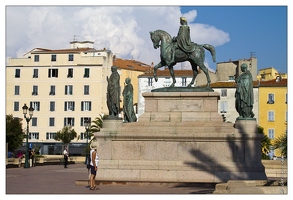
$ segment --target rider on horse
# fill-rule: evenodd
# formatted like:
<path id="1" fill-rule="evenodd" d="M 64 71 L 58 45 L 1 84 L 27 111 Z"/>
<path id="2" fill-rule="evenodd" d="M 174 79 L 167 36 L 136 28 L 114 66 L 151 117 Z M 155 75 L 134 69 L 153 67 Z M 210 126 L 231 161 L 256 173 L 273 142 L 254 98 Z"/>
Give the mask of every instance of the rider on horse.
<path id="1" fill-rule="evenodd" d="M 188 55 L 194 51 L 195 49 L 195 43 L 191 42 L 190 35 L 190 29 L 188 25 L 187 26 L 187 21 L 185 17 L 180 17 L 180 23 L 181 25 L 177 35 L 177 37 L 173 37 L 173 45 L 171 57 L 170 64 L 175 64 L 174 58 L 175 56 L 175 50 L 179 48 L 184 52 L 188 54 Z"/>

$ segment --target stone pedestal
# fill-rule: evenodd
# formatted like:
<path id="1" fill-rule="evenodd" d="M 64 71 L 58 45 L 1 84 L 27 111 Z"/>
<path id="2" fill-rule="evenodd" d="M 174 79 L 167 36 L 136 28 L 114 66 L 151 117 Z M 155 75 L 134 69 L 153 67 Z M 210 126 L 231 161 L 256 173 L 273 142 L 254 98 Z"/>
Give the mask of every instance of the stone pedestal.
<path id="1" fill-rule="evenodd" d="M 246 127 L 245 123 L 252 123 L 244 121 L 235 124 L 235 129 L 233 123 L 225 123 L 222 118 L 217 112 L 217 104 L 220 97 L 218 92 L 151 92 L 142 94 L 145 98 L 145 113 L 139 117 L 138 122 L 128 123 L 116 122 L 114 126 L 112 122 L 104 120 L 104 128 L 95 134 L 98 145 L 98 152 L 100 160 L 99 169 L 96 179 L 101 181 L 105 180 L 110 181 L 141 181 L 164 182 L 224 182 L 230 180 L 261 180 L 266 179 L 264 167 L 261 162 L 261 150 L 260 146 L 262 135 L 258 134 L 250 128 L 244 129 L 239 127 Z"/>

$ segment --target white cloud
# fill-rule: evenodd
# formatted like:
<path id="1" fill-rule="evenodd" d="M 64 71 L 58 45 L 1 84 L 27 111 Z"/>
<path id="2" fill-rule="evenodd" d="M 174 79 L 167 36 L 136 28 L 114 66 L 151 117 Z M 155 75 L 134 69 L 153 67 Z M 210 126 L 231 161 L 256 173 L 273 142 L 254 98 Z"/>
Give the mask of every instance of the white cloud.
<path id="1" fill-rule="evenodd" d="M 143 62 L 149 64 L 153 63 L 158 64 L 160 57 L 160 51 L 153 48 L 149 32 L 159 29 L 167 31 L 172 37 L 177 35 L 180 25 L 180 17 L 185 16 L 188 20 L 191 31 L 191 40 L 200 44 L 211 44 L 215 46 L 222 45 L 229 41 L 229 34 L 211 25 L 203 24 L 198 24 L 193 22 L 197 16 L 196 9 L 186 13 L 181 13 L 179 6 L 134 6 L 130 7 L 126 6 L 84 6 L 39 6 L 11 7 L 7 6 L 7 37 L 7 57 L 12 57 L 21 56 L 25 53 L 36 47 L 53 49 L 62 49 L 70 47 L 69 43 L 74 37 L 78 40 L 89 40 L 95 42 L 94 47 L 98 49 L 106 48 L 111 50 L 118 57 L 126 59 L 135 59 Z"/>

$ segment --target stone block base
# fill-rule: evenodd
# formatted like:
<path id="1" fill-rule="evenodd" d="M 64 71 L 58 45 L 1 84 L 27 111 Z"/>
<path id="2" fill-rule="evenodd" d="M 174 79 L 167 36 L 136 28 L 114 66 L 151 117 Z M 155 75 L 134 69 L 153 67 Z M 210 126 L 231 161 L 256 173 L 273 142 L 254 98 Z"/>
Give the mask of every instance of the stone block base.
<path id="1" fill-rule="evenodd" d="M 217 112 L 217 103 L 219 98 L 219 94 L 214 92 L 172 92 L 168 93 L 160 92 L 142 94 L 144 95 L 146 102 L 145 114 L 141 115 L 137 122 L 129 123 L 116 122 L 105 120 L 101 132 L 94 134 L 97 140 L 98 152 L 100 161 L 99 170 L 96 179 L 107 181 L 141 181 L 164 182 L 224 182 L 232 179 L 239 180 L 262 180 L 266 179 L 264 167 L 261 162 L 261 142 L 262 136 L 256 133 L 251 123 L 256 123 L 253 121 L 247 122 L 245 121 L 237 122 L 235 129 L 233 123 L 225 123 Z"/>

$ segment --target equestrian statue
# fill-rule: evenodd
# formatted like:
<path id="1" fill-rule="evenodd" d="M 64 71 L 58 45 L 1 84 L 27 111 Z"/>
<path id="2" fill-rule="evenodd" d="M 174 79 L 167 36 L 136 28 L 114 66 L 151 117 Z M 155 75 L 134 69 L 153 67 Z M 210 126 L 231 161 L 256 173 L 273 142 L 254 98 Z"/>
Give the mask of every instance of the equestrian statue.
<path id="1" fill-rule="evenodd" d="M 157 30 L 153 32 L 150 32 L 150 36 L 153 43 L 154 48 L 156 49 L 160 47 L 160 56 L 161 60 L 154 68 L 154 76 L 156 83 L 158 79 L 156 72 L 158 68 L 167 66 L 174 82 L 169 86 L 174 88 L 176 81 L 173 66 L 180 62 L 189 61 L 192 67 L 193 73 L 193 77 L 191 83 L 186 87 L 190 87 L 194 84 L 196 76 L 198 75 L 198 66 L 205 74 L 207 79 L 207 83 L 206 87 L 210 87 L 210 82 L 211 82 L 207 68 L 204 64 L 205 56 L 205 49 L 210 51 L 214 62 L 216 62 L 216 58 L 215 49 L 212 45 L 206 44 L 199 45 L 191 41 L 190 36 L 190 29 L 188 25 L 185 17 L 180 17 L 180 23 L 181 25 L 177 37 L 171 37 L 168 33 L 162 30 Z"/>

